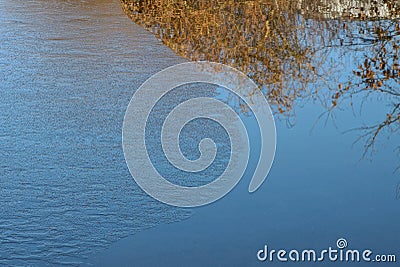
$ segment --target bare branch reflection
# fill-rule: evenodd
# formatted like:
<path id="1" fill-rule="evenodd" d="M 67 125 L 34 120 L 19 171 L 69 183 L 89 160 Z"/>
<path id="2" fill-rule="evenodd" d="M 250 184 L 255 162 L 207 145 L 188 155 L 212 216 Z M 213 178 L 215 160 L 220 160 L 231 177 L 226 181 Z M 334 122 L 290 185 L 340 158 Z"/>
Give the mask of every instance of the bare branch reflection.
<path id="1" fill-rule="evenodd" d="M 337 0 L 333 1 L 323 0 L 231 0 L 221 1 L 189 0 L 184 1 L 170 0 L 121 0 L 124 9 L 133 21 L 151 31 L 176 53 L 190 60 L 206 60 L 228 64 L 244 72 L 258 84 L 260 89 L 265 94 L 276 113 L 289 118 L 293 115 L 295 102 L 302 100 L 320 101 L 330 115 L 348 102 L 352 105 L 354 96 L 377 97 L 382 100 L 382 109 L 388 109 L 381 122 L 374 125 L 359 128 L 362 132 L 360 139 L 365 141 L 365 153 L 372 152 L 377 138 L 384 132 L 391 134 L 400 132 L 400 82 L 399 77 L 400 19 L 400 2 L 391 0 L 359 1 Z M 346 61 L 359 62 L 357 70 L 347 70 Z"/>

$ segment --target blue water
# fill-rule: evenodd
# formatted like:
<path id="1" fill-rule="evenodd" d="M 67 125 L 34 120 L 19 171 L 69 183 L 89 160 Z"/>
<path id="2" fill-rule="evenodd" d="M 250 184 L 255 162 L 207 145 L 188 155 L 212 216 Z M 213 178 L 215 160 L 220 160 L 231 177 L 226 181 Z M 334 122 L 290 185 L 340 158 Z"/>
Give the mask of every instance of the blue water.
<path id="1" fill-rule="evenodd" d="M 363 143 L 353 144 L 359 135 L 357 131 L 345 134 L 343 132 L 368 122 L 379 121 L 379 116 L 372 112 L 381 107 L 381 102 L 369 100 L 367 106 L 373 111 L 357 115 L 350 109 L 336 113 L 336 124 L 317 119 L 326 110 L 318 104 L 309 104 L 297 110 L 295 127 L 289 128 L 284 120 L 277 120 L 278 143 L 274 164 L 267 179 L 258 191 L 250 195 L 247 190 L 257 157 L 252 154 L 247 172 L 235 189 L 221 200 L 204 207 L 193 209 L 194 215 L 187 220 L 167 225 L 158 226 L 117 242 L 108 249 L 94 255 L 89 261 L 97 266 L 131 265 L 146 266 L 345 266 L 365 266 L 369 263 L 330 262 L 327 258 L 323 263 L 297 262 L 278 263 L 275 258 L 274 262 L 258 262 L 256 254 L 267 245 L 271 249 L 299 250 L 312 249 L 319 251 L 331 247 L 335 250 L 337 239 L 344 238 L 348 241 L 348 249 L 371 250 L 376 254 L 395 254 L 398 262 L 400 243 L 400 235 L 398 229 L 400 221 L 400 201 L 395 197 L 400 177 L 394 170 L 398 163 L 398 159 L 394 149 L 398 144 L 398 138 L 394 137 L 388 141 L 384 138 L 372 159 L 360 160 L 364 150 Z M 251 118 L 244 119 L 251 132 L 255 131 L 255 125 Z M 373 263 L 380 266 L 397 266 L 398 263 Z M 251 143 L 257 146 L 257 141 Z"/>
<path id="2" fill-rule="evenodd" d="M 378 94 L 371 94 L 367 99 L 361 94 L 345 101 L 332 113 L 326 113 L 327 109 L 323 104 L 331 103 L 330 93 L 326 91 L 319 94 L 321 98 L 327 97 L 326 102 L 321 102 L 315 95 L 296 101 L 295 111 L 289 119 L 283 116 L 276 116 L 277 134 L 277 152 L 273 166 L 267 179 L 259 190 L 252 194 L 248 193 L 247 189 L 258 159 L 259 138 L 254 118 L 240 114 L 249 131 L 251 147 L 250 161 L 244 177 L 233 191 L 220 200 L 204 207 L 193 209 L 194 215 L 187 220 L 167 225 L 161 225 L 116 242 L 107 249 L 92 256 L 90 262 L 99 266 L 129 265 L 148 266 L 343 266 L 351 265 L 365 266 L 369 263 L 330 262 L 327 258 L 323 263 L 297 262 L 261 262 L 257 261 L 257 252 L 267 244 L 271 250 L 313 249 L 319 251 L 330 248 L 336 249 L 337 240 L 344 237 L 348 243 L 348 249 L 371 250 L 375 254 L 395 254 L 398 263 L 373 263 L 382 266 L 397 266 L 399 261 L 400 235 L 398 228 L 400 224 L 400 202 L 397 196 L 400 174 L 394 170 L 399 166 L 398 148 L 399 142 L 398 133 L 381 132 L 372 154 L 368 153 L 363 158 L 365 139 L 355 142 L 364 132 L 360 130 L 348 131 L 355 128 L 381 123 L 394 100 Z M 324 77 L 333 87 L 337 81 L 345 81 L 358 66 L 358 60 L 363 58 L 364 48 L 358 52 L 339 48 L 322 51 L 326 61 L 323 67 L 332 67 L 330 77 Z M 206 130 L 207 136 L 217 140 L 222 136 L 217 127 L 213 130 Z M 181 177 L 178 172 L 165 171 L 176 179 Z M 205 127 L 199 124 L 197 132 L 201 136 Z M 226 92 L 216 96 L 226 100 Z M 158 156 L 162 154 L 160 144 L 156 150 Z M 161 164 L 161 173 L 169 167 Z M 163 116 L 155 115 L 156 120 L 162 120 Z M 161 162 L 161 158 L 155 158 L 154 162 Z M 195 140 L 190 134 L 186 134 L 189 139 Z M 187 147 L 182 140 L 183 149 Z M 180 95 L 181 100 L 187 96 Z"/>
<path id="3" fill-rule="evenodd" d="M 123 13 L 118 1 L 22 1 L 0 0 L 0 7 L 0 222 L 0 265 L 78 265 L 89 255 L 119 239 L 155 225 L 183 219 L 189 215 L 189 211 L 182 211 L 162 204 L 147 196 L 133 181 L 126 166 L 121 145 L 121 131 L 124 112 L 135 89 L 153 73 L 182 60 L 161 44 L 151 35 L 133 24 Z"/>
<path id="4" fill-rule="evenodd" d="M 213 204 L 192 210 L 172 208 L 150 198 L 135 184 L 126 167 L 121 144 L 121 131 L 124 112 L 135 90 L 152 74 L 168 66 L 184 61 L 147 32 L 132 23 L 122 12 L 117 0 L 83 1 L 0 0 L 0 147 L 0 265 L 78 265 L 89 262 L 96 265 L 173 266 L 258 266 L 256 252 L 267 244 L 275 249 L 321 249 L 335 245 L 337 238 L 345 237 L 352 248 L 371 249 L 378 253 L 396 254 L 400 259 L 400 200 L 395 198 L 400 175 L 394 171 L 399 161 L 393 148 L 399 144 L 398 136 L 381 138 L 372 159 L 360 160 L 364 150 L 363 143 L 353 144 L 361 132 L 342 133 L 348 129 L 377 122 L 382 118 L 380 112 L 386 104 L 380 99 L 369 99 L 360 113 L 347 106 L 335 112 L 335 123 L 316 120 L 325 110 L 320 103 L 306 100 L 298 105 L 295 116 L 290 119 L 296 125 L 290 128 L 285 118 L 276 118 L 278 141 L 275 161 L 267 180 L 259 190 L 251 195 L 246 191 L 258 156 L 255 118 L 242 115 L 251 135 L 252 155 L 246 175 L 230 194 Z M 214 137 L 221 152 L 211 172 L 216 176 L 226 166 L 227 139 L 220 127 L 206 121 L 194 121 L 182 132 L 182 150 L 190 158 L 196 158 L 196 144 L 203 136 Z M 186 185 L 190 183 L 201 184 L 214 178 L 207 173 L 189 177 L 170 167 L 160 152 L 160 142 L 148 136 L 150 157 L 172 181 Z M 225 98 L 224 94 L 214 88 L 178 93 L 158 104 L 149 123 L 149 132 L 158 132 L 161 121 L 171 107 L 184 99 L 201 94 Z M 329 267 L 343 264 L 326 262 Z M 260 263 L 273 266 L 278 263 Z"/>

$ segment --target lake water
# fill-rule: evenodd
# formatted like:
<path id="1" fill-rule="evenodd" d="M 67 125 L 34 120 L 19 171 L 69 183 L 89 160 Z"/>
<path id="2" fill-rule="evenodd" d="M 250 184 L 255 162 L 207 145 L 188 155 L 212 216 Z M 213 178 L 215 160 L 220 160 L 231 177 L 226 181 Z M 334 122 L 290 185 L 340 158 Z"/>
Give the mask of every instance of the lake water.
<path id="1" fill-rule="evenodd" d="M 303 95 L 289 111 L 290 116 L 281 115 L 276 117 L 278 140 L 275 162 L 267 180 L 259 190 L 249 196 L 247 188 L 256 159 L 251 158 L 249 169 L 237 187 L 224 198 L 211 205 L 195 209 L 179 209 L 162 204 L 146 195 L 133 181 L 126 166 L 121 143 L 121 130 L 125 110 L 135 90 L 151 75 L 164 68 L 187 60 L 176 54 L 150 33 L 133 23 L 123 12 L 118 0 L 82 1 L 0 0 L 0 147 L 0 265 L 15 266 L 26 265 L 41 266 L 93 264 L 109 266 L 116 265 L 159 266 L 161 260 L 164 266 L 250 266 L 257 265 L 256 252 L 267 244 L 274 248 L 320 249 L 335 245 L 337 238 L 345 237 L 352 248 L 371 249 L 379 253 L 396 254 L 400 259 L 400 201 L 396 197 L 400 174 L 394 171 L 399 162 L 395 149 L 399 143 L 398 135 L 383 135 L 377 143 L 376 151 L 371 158 L 360 160 L 364 151 L 363 142 L 352 144 L 363 133 L 359 131 L 342 134 L 349 129 L 381 122 L 393 100 L 378 96 L 368 99 L 360 110 L 363 95 L 354 95 L 354 108 L 346 101 L 325 125 L 325 117 L 317 118 L 327 110 L 321 103 Z M 196 159 L 196 145 L 202 137 L 214 137 L 222 154 L 217 157 L 215 169 L 191 177 L 170 167 L 162 155 L 159 141 L 148 136 L 150 157 L 169 179 L 178 183 L 208 181 L 218 175 L 226 164 L 226 137 L 220 127 L 208 121 L 194 121 L 183 133 L 182 150 Z M 159 137 L 160 124 L 170 108 L 183 100 L 198 96 L 226 97 L 223 90 L 215 88 L 192 88 L 184 93 L 177 91 L 159 103 L 147 127 Z M 346 78 L 359 63 L 345 57 L 339 64 L 339 76 Z M 177 47 L 173 37 L 167 44 L 183 56 L 206 57 L 185 47 Z M 252 116 L 241 115 L 252 134 L 257 134 Z M 327 58 L 335 58 L 343 53 L 336 49 L 329 52 Z M 289 102 L 275 102 L 285 110 Z M 221 55 L 208 50 L 208 56 Z M 251 143 L 257 148 L 257 137 Z M 330 266 L 342 265 L 338 263 L 326 263 Z M 259 152 L 255 149 L 252 154 L 255 158 Z"/>
<path id="2" fill-rule="evenodd" d="M 183 61 L 160 43 L 151 35 L 132 23 L 123 13 L 118 1 L 0 1 L 0 125 L 0 203 L 0 265 L 63 265 L 78 264 L 86 256 L 116 240 L 157 224 L 170 222 L 187 218 L 189 212 L 176 209 L 162 204 L 149 197 L 136 186 L 127 169 L 122 150 L 121 135 L 124 112 L 135 89 L 152 74 L 172 64 Z"/>

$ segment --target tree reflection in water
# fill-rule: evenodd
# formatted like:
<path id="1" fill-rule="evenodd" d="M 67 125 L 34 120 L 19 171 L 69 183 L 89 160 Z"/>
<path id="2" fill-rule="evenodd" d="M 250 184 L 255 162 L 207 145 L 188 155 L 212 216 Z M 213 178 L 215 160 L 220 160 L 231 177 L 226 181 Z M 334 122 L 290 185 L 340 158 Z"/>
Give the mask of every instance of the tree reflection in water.
<path id="1" fill-rule="evenodd" d="M 329 115 L 340 106 L 351 104 L 355 95 L 376 96 L 385 100 L 382 107 L 388 109 L 381 123 L 358 129 L 363 132 L 360 138 L 365 141 L 366 153 L 372 151 L 376 140 L 383 132 L 391 133 L 400 132 L 400 82 L 399 77 L 400 21 L 400 2 L 389 0 L 361 1 L 339 0 L 332 1 L 324 0 L 253 0 L 226 0 L 222 1 L 190 0 L 183 1 L 173 0 L 121 0 L 124 10 L 133 21 L 151 31 L 176 53 L 190 60 L 207 60 L 227 64 L 244 72 L 256 82 L 268 99 L 275 113 L 288 117 L 292 116 L 295 101 L 306 99 L 319 100 L 326 108 Z M 357 68 L 348 71 L 346 67 L 346 61 L 357 62 Z"/>

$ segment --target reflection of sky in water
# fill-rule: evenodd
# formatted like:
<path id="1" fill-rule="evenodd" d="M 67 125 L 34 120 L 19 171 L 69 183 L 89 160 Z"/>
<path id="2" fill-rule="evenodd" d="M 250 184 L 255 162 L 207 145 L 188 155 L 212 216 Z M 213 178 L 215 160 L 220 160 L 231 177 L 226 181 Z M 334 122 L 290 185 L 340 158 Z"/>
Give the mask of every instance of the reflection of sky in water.
<path id="1" fill-rule="evenodd" d="M 370 249 L 377 253 L 397 253 L 400 246 L 398 232 L 400 204 L 396 197 L 396 193 L 399 177 L 393 170 L 398 161 L 392 149 L 398 144 L 396 138 L 384 143 L 374 155 L 373 160 L 359 160 L 364 149 L 362 144 L 352 145 L 360 132 L 343 133 L 343 131 L 359 125 L 361 115 L 355 115 L 351 109 L 346 109 L 336 113 L 336 127 L 330 120 L 325 126 L 323 121 L 319 121 L 313 131 L 314 124 L 324 109 L 321 105 L 312 103 L 296 110 L 296 125 L 292 128 L 288 128 L 284 120 L 276 120 L 278 136 L 276 157 L 269 176 L 259 190 L 252 194 L 246 192 L 258 158 L 259 151 L 252 150 L 249 166 L 244 176 L 237 186 L 225 197 L 211 205 L 194 209 L 194 215 L 188 220 L 171 225 L 160 226 L 114 244 L 111 249 L 96 255 L 94 262 L 101 262 L 105 264 L 128 264 L 132 262 L 149 266 L 157 265 L 160 258 L 153 255 L 164 255 L 163 266 L 175 266 L 179 264 L 195 266 L 204 266 L 216 264 L 231 266 L 258 266 L 255 253 L 267 244 L 270 249 L 322 249 L 336 246 L 336 240 L 342 237 L 347 239 L 350 248 L 359 249 Z M 249 131 L 251 148 L 258 147 L 257 126 L 252 116 L 242 116 Z M 372 111 L 382 104 L 377 100 L 369 100 L 362 116 L 372 121 L 381 119 Z M 325 261 L 324 266 L 345 266 L 354 264 Z M 289 266 L 309 266 L 309 263 L 284 263 Z M 217 98 L 227 99 L 224 91 L 219 88 Z M 130 250 L 139 250 L 140 254 L 130 254 Z"/>
<path id="2" fill-rule="evenodd" d="M 212 86 L 206 86 L 203 84 L 193 84 L 189 86 L 181 86 L 173 90 L 162 98 L 153 109 L 149 116 L 146 127 L 146 144 L 150 158 L 158 171 L 161 175 L 171 182 L 186 186 L 196 186 L 205 184 L 217 178 L 223 171 L 228 162 L 230 150 L 229 140 L 227 134 L 223 128 L 215 122 L 208 119 L 200 118 L 189 122 L 183 129 L 179 137 L 182 153 L 189 159 L 197 159 L 199 155 L 198 145 L 200 141 L 205 138 L 212 138 L 217 145 L 217 155 L 214 163 L 203 171 L 196 173 L 185 172 L 176 168 L 168 162 L 163 152 L 161 144 L 161 130 L 163 123 L 171 110 L 179 104 L 187 100 L 197 97 L 206 96 L 211 97 L 215 94 Z"/>
<path id="3" fill-rule="evenodd" d="M 213 85 L 197 84 L 192 84 L 189 86 L 181 86 L 173 90 L 167 94 L 159 101 L 150 114 L 146 130 L 146 143 L 149 155 L 155 167 L 161 175 L 171 182 L 186 186 L 196 186 L 203 185 L 212 181 L 221 175 L 228 163 L 230 158 L 230 141 L 228 135 L 221 125 L 214 121 L 209 119 L 199 118 L 191 121 L 183 127 L 182 131 L 179 137 L 181 151 L 188 159 L 192 160 L 196 159 L 200 156 L 198 146 L 201 140 L 205 138 L 210 138 L 217 144 L 217 154 L 213 163 L 203 171 L 196 173 L 185 172 L 176 168 L 168 162 L 162 150 L 161 141 L 161 128 L 166 117 L 175 106 L 189 99 L 197 97 L 213 97 L 234 107 L 238 100 L 237 96 L 222 88 L 219 88 Z M 250 147 L 251 147 L 250 158 L 252 169 L 248 171 L 253 172 L 258 162 L 260 135 L 255 117 L 249 112 L 244 113 L 236 107 L 236 111 L 249 131 Z"/>
<path id="4" fill-rule="evenodd" d="M 121 128 L 124 111 L 135 88 L 157 70 L 182 61 L 147 33 L 134 25 L 121 14 L 117 1 L 75 2 L 0 1 L 0 75 L 3 79 L 0 85 L 1 96 L 0 101 L 0 202 L 0 264 L 35 265 L 73 264 L 82 261 L 82 256 L 86 256 L 120 238 L 143 230 L 148 227 L 186 218 L 189 212 L 166 206 L 150 198 L 135 185 L 127 170 L 121 147 Z M 393 148 L 399 144 L 397 135 L 388 141 L 385 136 L 379 139 L 372 161 L 359 159 L 363 152 L 363 143 L 352 145 L 361 132 L 341 133 L 346 130 L 381 121 L 387 102 L 378 97 L 365 100 L 361 113 L 360 106 L 341 105 L 341 110 L 334 111 L 336 127 L 330 119 L 325 126 L 322 118 L 312 130 L 318 116 L 326 110 L 309 99 L 300 99 L 293 118 L 296 127 L 288 128 L 285 120 L 277 120 L 278 141 L 276 158 L 268 178 L 257 192 L 249 195 L 247 188 L 258 158 L 259 139 L 256 122 L 251 115 L 240 114 L 249 130 L 251 150 L 250 164 L 244 177 L 233 192 L 214 204 L 195 210 L 195 216 L 181 229 L 200 243 L 198 253 L 207 253 L 212 249 L 219 251 L 221 258 L 251 265 L 255 252 L 267 242 L 276 247 L 326 247 L 343 235 L 354 246 L 372 248 L 379 252 L 393 252 L 400 247 L 399 226 L 400 202 L 395 198 L 400 174 L 392 172 L 399 162 Z M 148 124 L 149 154 L 161 173 L 166 174 L 171 181 L 191 185 L 210 181 L 224 169 L 229 151 L 226 134 L 221 127 L 209 121 L 196 120 L 185 127 L 180 138 L 184 154 L 191 158 L 198 156 L 197 143 L 203 137 L 211 137 L 218 143 L 219 152 L 215 164 L 203 173 L 188 175 L 170 166 L 160 154 L 160 124 L 168 109 L 187 98 L 209 95 L 224 100 L 228 99 L 225 90 L 197 89 L 183 94 L 176 92 L 159 103 Z M 348 73 L 358 65 L 348 57 L 340 62 L 343 67 L 336 75 Z M 332 50 L 326 65 L 337 63 L 338 55 Z M 203 229 L 210 229 L 202 239 L 195 235 L 197 229 L 201 234 Z M 171 252 L 170 259 L 185 259 L 184 255 L 176 256 Z M 353 98 L 353 103 L 360 103 L 362 96 Z M 199 216 L 204 220 L 202 226 L 197 223 Z M 146 247 L 142 248 L 141 255 L 146 255 Z M 177 240 L 175 246 L 184 246 Z M 111 262 L 118 259 L 110 257 Z"/>
<path id="5" fill-rule="evenodd" d="M 370 158 L 361 159 L 364 151 L 364 140 L 354 143 L 363 131 L 344 132 L 348 130 L 381 122 L 385 118 L 388 106 L 392 104 L 392 100 L 380 94 L 372 94 L 366 99 L 364 95 L 353 95 L 351 99 L 344 100 L 338 108 L 331 113 L 325 113 L 331 102 L 331 93 L 323 90 L 353 78 L 352 72 L 364 58 L 365 50 L 360 47 L 349 50 L 343 47 L 326 49 L 315 56 L 316 61 L 323 59 L 321 68 L 329 70 L 325 80 L 313 85 L 321 90 L 321 95 L 307 95 L 296 100 L 296 104 L 288 123 L 284 116 L 277 116 L 277 153 L 271 172 L 261 188 L 253 194 L 248 194 L 247 188 L 258 160 L 259 135 L 256 122 L 251 114 L 240 114 L 250 132 L 251 154 L 249 165 L 243 178 L 231 193 L 211 205 L 195 209 L 195 214 L 189 220 L 169 226 L 161 226 L 114 245 L 112 249 L 99 256 L 106 264 L 116 261 L 120 263 L 135 262 L 156 265 L 157 259 L 152 260 L 151 255 L 168 255 L 163 262 L 167 266 L 173 266 L 179 263 L 201 266 L 217 264 L 231 266 L 257 266 L 255 253 L 267 243 L 273 249 L 288 248 L 303 249 L 335 247 L 336 240 L 341 237 L 346 238 L 351 248 L 370 249 L 377 253 L 394 253 L 398 255 L 399 241 L 400 204 L 396 198 L 400 174 L 394 172 L 399 162 L 395 149 L 399 143 L 398 135 L 382 134 L 376 144 L 376 149 Z M 190 134 L 183 132 L 180 142 L 184 150 L 188 147 L 188 155 L 197 155 L 197 141 L 191 146 L 186 143 L 195 141 Z M 235 99 L 228 96 L 224 90 L 216 89 L 216 98 L 224 100 L 229 99 L 231 104 L 236 105 Z M 125 247 L 141 249 L 141 255 L 127 257 L 123 252 Z M 324 266 L 345 266 L 353 264 L 325 262 Z M 212 129 L 206 137 L 216 137 L 219 129 Z M 309 266 L 309 263 L 285 263 L 290 266 Z M 204 127 L 203 123 L 193 124 L 193 131 L 199 130 L 194 126 Z M 157 238 L 157 245 L 148 241 Z M 152 247 L 148 251 L 144 246 Z"/>

